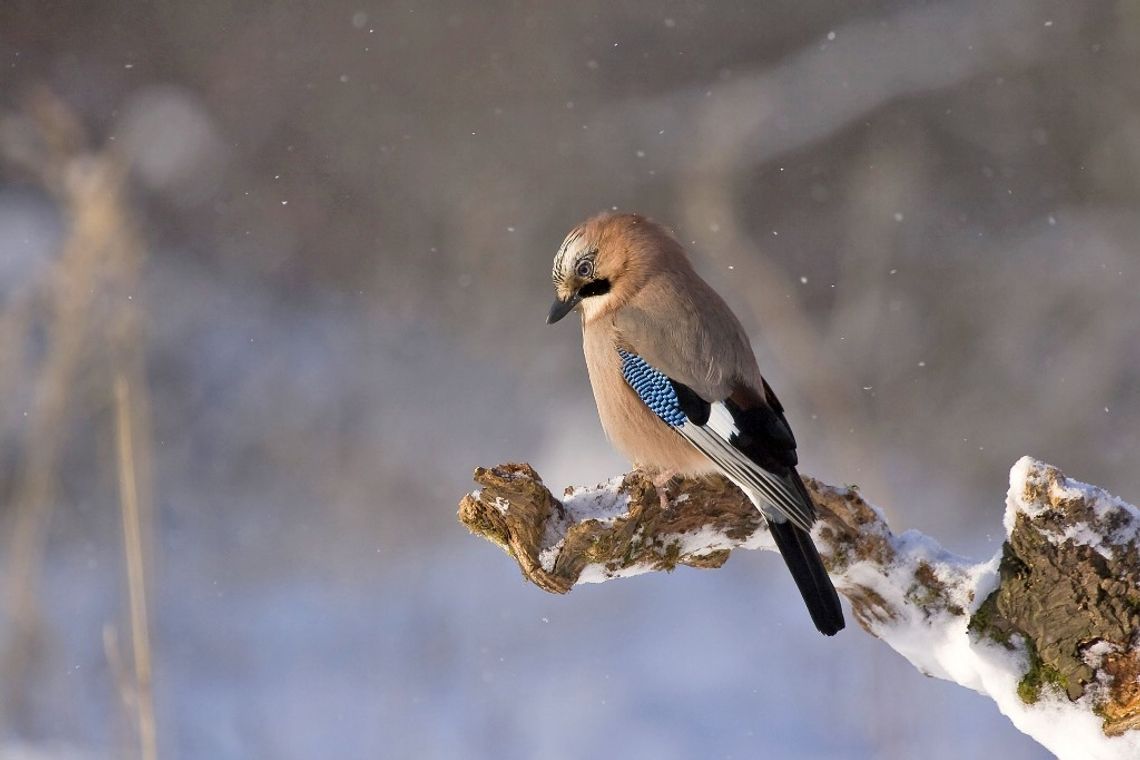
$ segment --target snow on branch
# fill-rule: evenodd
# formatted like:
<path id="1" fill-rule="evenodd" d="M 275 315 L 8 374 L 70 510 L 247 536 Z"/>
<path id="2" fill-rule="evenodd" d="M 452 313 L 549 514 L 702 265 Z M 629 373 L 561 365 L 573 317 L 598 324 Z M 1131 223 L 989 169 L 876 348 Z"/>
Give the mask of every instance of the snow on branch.
<path id="1" fill-rule="evenodd" d="M 880 511 L 865 501 L 857 490 L 804 478 L 821 514 L 813 535 L 838 591 L 847 598 L 858 624 L 904 656 L 923 673 L 949 680 L 990 696 L 1017 727 L 1062 758 L 1099 759 L 1140 758 L 1140 511 L 1099 489 L 1066 478 L 1058 469 L 1027 457 L 1012 468 L 1004 521 L 1007 539 L 998 555 L 980 564 L 949 553 L 934 540 L 915 531 L 893 534 Z M 506 464 L 474 472 L 480 489 L 462 498 L 458 519 L 473 532 L 499 545 L 517 561 L 526 578 L 548 592 L 567 593 L 572 587 L 686 565 L 711 569 L 723 565 L 733 549 L 775 549 L 758 513 L 736 487 L 718 477 L 673 481 L 664 511 L 651 480 L 635 471 L 596 487 L 567 489 L 562 500 L 555 498 L 528 464 Z"/>

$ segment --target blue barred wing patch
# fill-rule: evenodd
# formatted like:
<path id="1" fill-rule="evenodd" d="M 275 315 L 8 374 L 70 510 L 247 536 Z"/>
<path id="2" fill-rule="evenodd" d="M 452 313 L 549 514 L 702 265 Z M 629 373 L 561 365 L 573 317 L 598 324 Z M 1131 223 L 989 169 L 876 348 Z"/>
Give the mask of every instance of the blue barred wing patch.
<path id="1" fill-rule="evenodd" d="M 639 356 L 619 349 L 622 365 L 622 373 L 626 381 L 651 411 L 671 427 L 682 427 L 688 419 L 682 410 L 677 394 L 667 376 L 654 368 Z"/>

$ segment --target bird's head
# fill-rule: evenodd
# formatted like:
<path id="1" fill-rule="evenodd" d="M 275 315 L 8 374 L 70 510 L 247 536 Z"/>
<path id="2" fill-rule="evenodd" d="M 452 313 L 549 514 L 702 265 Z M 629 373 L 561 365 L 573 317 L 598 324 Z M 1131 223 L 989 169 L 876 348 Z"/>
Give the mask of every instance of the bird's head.
<path id="1" fill-rule="evenodd" d="M 576 227 L 568 234 L 555 255 L 552 274 L 556 298 L 546 321 L 551 324 L 560 320 L 578 307 L 587 322 L 620 308 L 644 284 L 654 271 L 678 257 L 684 262 L 684 255 L 679 244 L 660 226 L 636 214 L 603 213 L 587 220 Z"/>

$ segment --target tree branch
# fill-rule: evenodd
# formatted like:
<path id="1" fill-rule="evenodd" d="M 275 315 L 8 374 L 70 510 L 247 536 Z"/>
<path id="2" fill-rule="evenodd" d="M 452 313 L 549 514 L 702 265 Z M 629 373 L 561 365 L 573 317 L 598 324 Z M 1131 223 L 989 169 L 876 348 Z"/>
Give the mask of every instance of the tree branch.
<path id="1" fill-rule="evenodd" d="M 947 552 L 934 540 L 914 531 L 893 535 L 880 511 L 866 502 L 855 488 L 835 487 L 805 477 L 821 516 L 813 534 L 829 572 L 863 630 L 887 643 L 926 674 L 950 680 L 990 696 L 1013 723 L 1062 758 L 1140 758 L 1140 511 L 1098 489 L 1068 479 L 1056 468 L 1025 457 L 1012 470 L 1004 522 L 1008 538 L 997 557 L 978 564 Z M 574 586 L 682 566 L 721 567 L 735 548 L 775 549 L 760 515 L 736 487 L 720 477 L 675 481 L 668 489 L 668 509 L 662 509 L 653 483 L 637 470 L 593 488 L 568 488 L 562 500 L 555 498 L 528 464 L 506 464 L 474 472 L 481 489 L 462 498 L 458 518 L 473 532 L 499 545 L 517 561 L 526 578 L 548 592 L 566 593 Z"/>

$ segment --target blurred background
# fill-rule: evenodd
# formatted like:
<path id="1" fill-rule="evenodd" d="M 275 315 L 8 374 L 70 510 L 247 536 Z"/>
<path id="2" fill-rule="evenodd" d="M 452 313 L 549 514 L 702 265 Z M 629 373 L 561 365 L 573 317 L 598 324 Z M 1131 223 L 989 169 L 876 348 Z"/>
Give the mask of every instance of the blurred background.
<path id="1" fill-rule="evenodd" d="M 775 554 L 738 554 L 719 572 L 688 570 L 589 587 L 557 599 L 523 583 L 512 561 L 454 520 L 474 466 L 529 460 L 552 488 L 597 482 L 626 469 L 599 430 L 574 323 L 545 326 L 551 257 L 567 230 L 599 209 L 637 210 L 667 224 L 689 245 L 697 268 L 737 310 L 797 432 L 806 473 L 859 488 L 901 529 L 916 528 L 979 560 L 999 549 L 1008 467 L 1030 453 L 1134 502 L 1139 499 L 1140 339 L 1140 5 L 1133 1 L 636 2 L 74 2 L 5 0 L 0 15 L 0 758 L 635 758 L 1047 758 L 978 695 L 922 675 L 854 626 L 832 641 L 817 635 Z"/>

